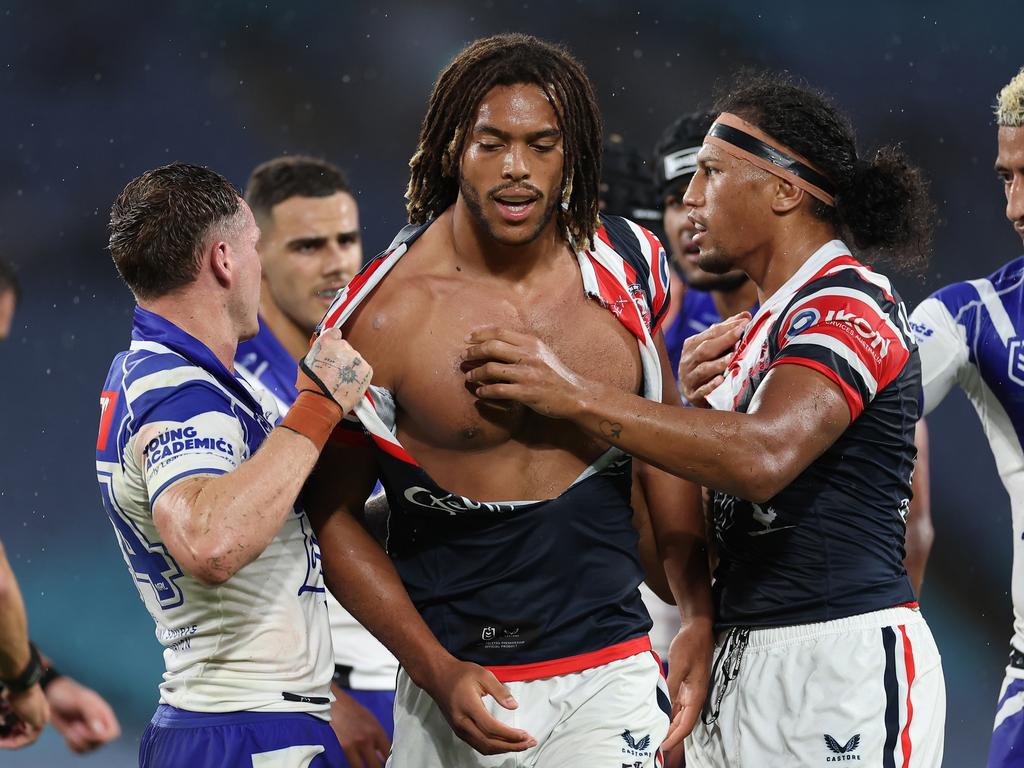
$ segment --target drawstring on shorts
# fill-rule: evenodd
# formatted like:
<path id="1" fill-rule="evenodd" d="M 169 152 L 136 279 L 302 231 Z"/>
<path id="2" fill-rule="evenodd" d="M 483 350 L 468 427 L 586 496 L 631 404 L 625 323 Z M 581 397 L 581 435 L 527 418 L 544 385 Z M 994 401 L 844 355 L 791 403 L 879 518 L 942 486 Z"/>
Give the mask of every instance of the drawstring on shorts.
<path id="1" fill-rule="evenodd" d="M 735 627 L 729 630 L 721 651 L 712 668 L 711 682 L 701 716 L 703 724 L 709 728 L 716 723 L 720 714 L 721 704 L 730 683 L 738 677 L 743 655 L 748 644 L 750 631 L 748 628 Z"/>

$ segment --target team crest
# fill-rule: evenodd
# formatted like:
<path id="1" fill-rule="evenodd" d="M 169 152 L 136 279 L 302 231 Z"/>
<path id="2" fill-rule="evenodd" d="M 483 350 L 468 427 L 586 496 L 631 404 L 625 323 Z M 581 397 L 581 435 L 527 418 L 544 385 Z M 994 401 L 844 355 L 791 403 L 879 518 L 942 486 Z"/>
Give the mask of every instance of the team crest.
<path id="1" fill-rule="evenodd" d="M 1024 338 L 1019 337 L 1012 340 L 1009 345 L 1008 377 L 1020 386 L 1024 386 Z"/>

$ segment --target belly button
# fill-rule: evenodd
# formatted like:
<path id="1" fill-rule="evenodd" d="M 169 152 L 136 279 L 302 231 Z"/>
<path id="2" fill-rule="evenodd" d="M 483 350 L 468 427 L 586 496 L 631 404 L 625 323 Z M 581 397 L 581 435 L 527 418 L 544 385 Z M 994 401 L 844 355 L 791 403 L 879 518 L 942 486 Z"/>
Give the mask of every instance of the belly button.
<path id="1" fill-rule="evenodd" d="M 467 427 L 462 430 L 462 435 L 463 439 L 468 440 L 472 440 L 476 438 L 480 433 L 480 429 L 476 427 Z"/>

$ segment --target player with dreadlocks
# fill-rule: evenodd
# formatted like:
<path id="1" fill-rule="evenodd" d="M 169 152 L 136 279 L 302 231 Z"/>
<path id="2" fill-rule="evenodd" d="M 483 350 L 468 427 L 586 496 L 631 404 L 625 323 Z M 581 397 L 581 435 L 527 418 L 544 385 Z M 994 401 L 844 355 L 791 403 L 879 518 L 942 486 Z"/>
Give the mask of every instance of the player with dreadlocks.
<path id="1" fill-rule="evenodd" d="M 719 273 L 741 268 L 757 287 L 760 304 L 710 399 L 713 410 L 652 403 L 594 381 L 539 339 L 510 329 L 488 329 L 469 340 L 467 383 L 485 403 L 513 400 L 547 416 L 564 419 L 647 461 L 714 490 L 713 519 L 717 554 L 714 588 L 718 640 L 712 689 L 700 723 L 685 743 L 688 767 L 719 768 L 738 765 L 813 766 L 840 760 L 862 760 L 881 767 L 936 768 L 941 764 L 945 696 L 941 661 L 902 562 L 921 386 L 920 359 L 902 300 L 887 277 L 864 266 L 844 242 L 909 263 L 927 254 L 931 206 L 920 174 L 896 148 L 860 157 L 850 125 L 826 97 L 781 75 L 741 76 L 716 105 L 716 117 L 697 155 L 697 171 L 683 198 L 696 232 L 700 268 Z"/>
<path id="2" fill-rule="evenodd" d="M 636 531 L 645 528 L 646 505 L 631 503 L 634 472 L 629 457 L 603 440 L 510 403 L 482 403 L 464 384 L 466 339 L 490 324 L 538 335 L 578 370 L 618 391 L 679 402 L 658 328 L 668 304 L 668 265 L 656 237 L 628 220 L 598 213 L 602 124 L 587 75 L 565 50 L 525 35 L 502 35 L 472 43 L 447 67 L 435 85 L 414 158 L 408 194 L 410 226 L 354 279 L 329 310 L 320 329 L 339 328 L 375 368 L 369 396 L 328 449 L 306 500 L 316 518 L 328 582 L 340 586 L 339 599 L 374 632 L 389 621 L 390 605 L 374 599 L 377 575 L 358 566 L 363 557 L 333 523 L 348 511 L 359 510 L 378 476 L 390 503 L 387 550 L 415 606 L 450 655 L 489 670 L 474 680 L 490 716 L 518 730 L 453 715 L 445 691 L 405 663 L 397 684 L 393 759 L 394 766 L 656 766 L 672 707 L 647 635 L 651 624 L 638 592 L 645 570 L 664 572 L 684 624 L 673 646 L 679 705 L 692 727 L 705 694 L 712 648 L 710 595 L 698 494 L 693 486 L 647 466 L 641 468 L 660 547 Z M 486 754 L 526 749 L 523 756 L 481 757 L 469 745 Z"/>

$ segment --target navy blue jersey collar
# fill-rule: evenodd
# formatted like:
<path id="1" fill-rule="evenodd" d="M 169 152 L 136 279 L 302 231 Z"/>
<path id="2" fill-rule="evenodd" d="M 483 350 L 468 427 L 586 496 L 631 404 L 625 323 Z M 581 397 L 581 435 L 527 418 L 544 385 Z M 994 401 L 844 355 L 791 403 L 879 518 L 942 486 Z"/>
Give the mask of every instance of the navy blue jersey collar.
<path id="1" fill-rule="evenodd" d="M 255 413 L 262 414 L 263 409 L 251 393 L 233 373 L 229 371 L 206 345 L 170 321 L 154 312 L 136 306 L 133 317 L 132 340 L 158 343 L 180 355 L 193 364 L 211 374 L 227 389 L 252 408 Z"/>

